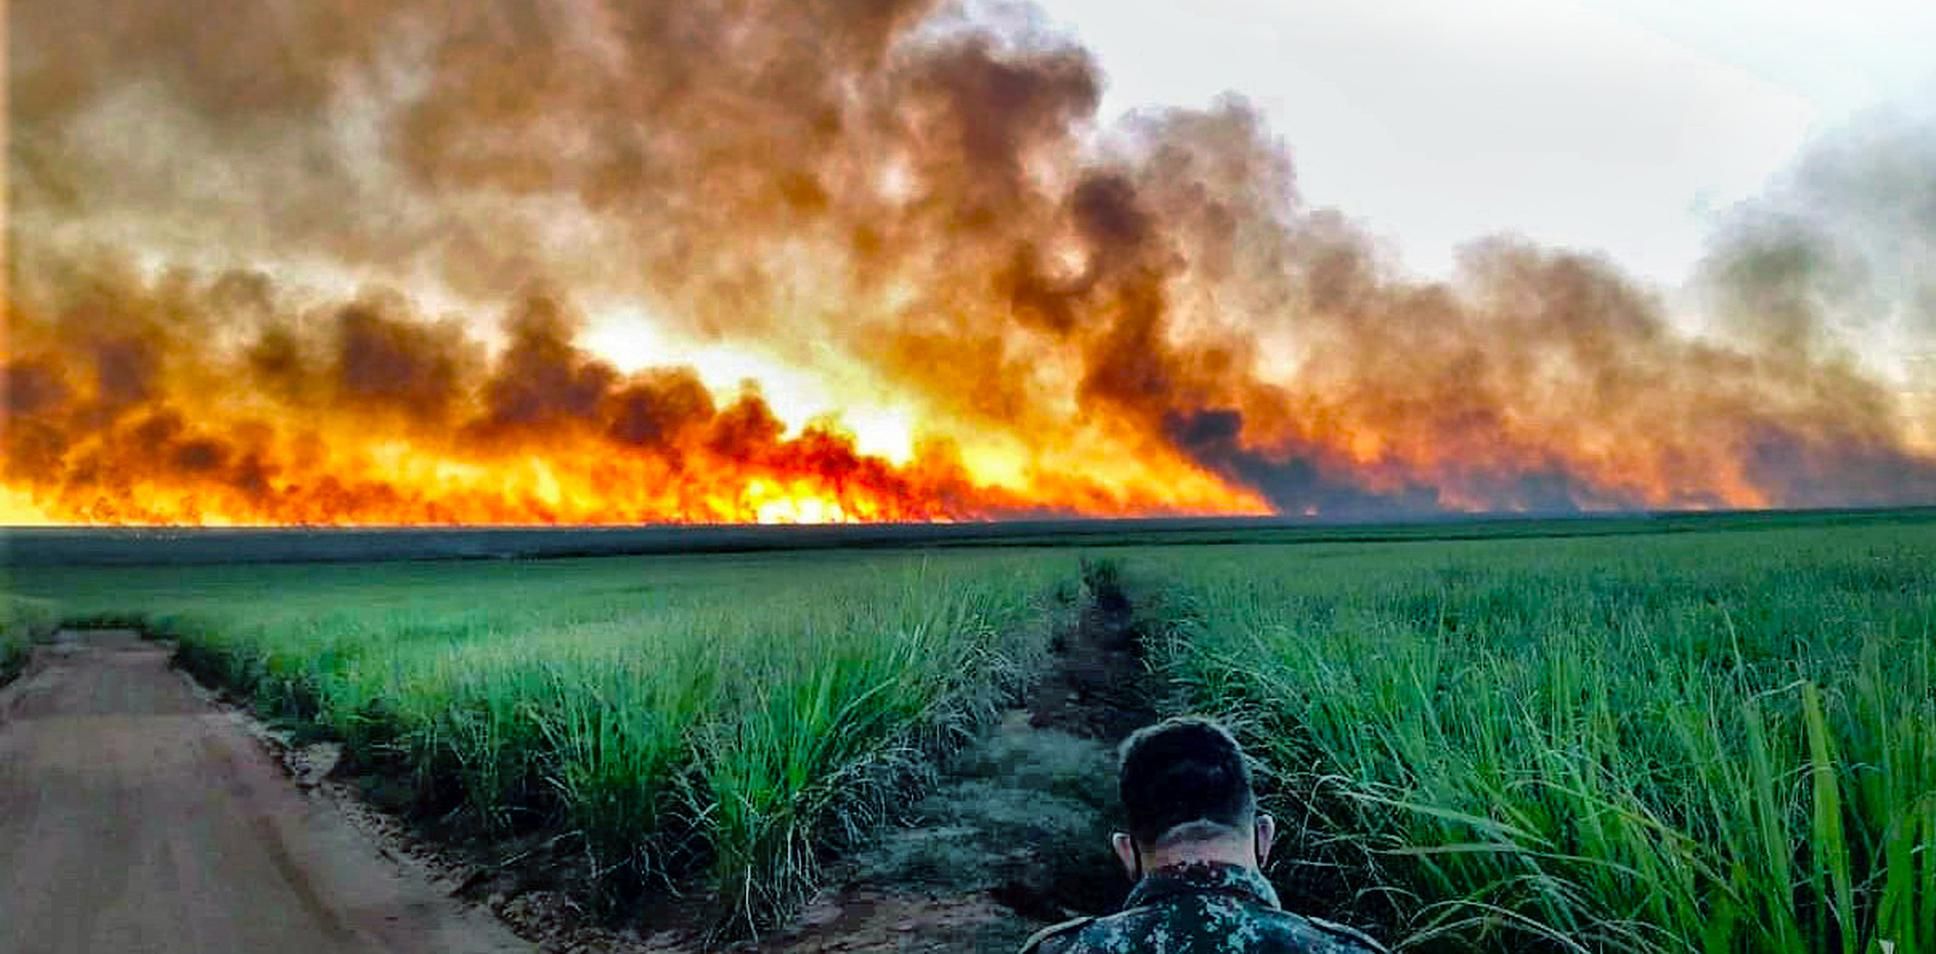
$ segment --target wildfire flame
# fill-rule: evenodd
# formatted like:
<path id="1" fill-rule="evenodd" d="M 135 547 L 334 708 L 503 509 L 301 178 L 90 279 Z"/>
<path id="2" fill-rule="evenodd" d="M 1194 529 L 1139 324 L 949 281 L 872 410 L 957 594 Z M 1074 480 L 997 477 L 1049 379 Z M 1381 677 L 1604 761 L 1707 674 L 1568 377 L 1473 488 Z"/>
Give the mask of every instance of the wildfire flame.
<path id="1" fill-rule="evenodd" d="M 213 19 L 185 5 L 85 2 L 16 7 L 11 61 L 2 519 L 14 522 L 209 524 L 566 524 L 974 520 L 1045 514 L 1397 514 L 1439 511 L 1840 505 L 1936 501 L 1936 459 L 1906 401 L 1816 334 L 1807 276 L 1766 268 L 1769 245 L 1735 238 L 1716 252 L 1718 307 L 1751 330 L 1705 339 L 1679 332 L 1654 298 L 1601 259 L 1501 240 L 1475 244 L 1452 282 L 1398 276 L 1349 222 L 1299 199 L 1288 156 L 1244 104 L 1142 114 L 1111 130 L 1094 123 L 1101 80 L 1087 53 L 1053 36 L 977 24 L 965 10 L 924 0 L 620 3 L 609 0 L 261 2 Z M 718 348 L 756 344 L 813 379 L 869 382 L 858 394 L 829 383 L 831 410 L 775 406 L 756 383 L 722 387 L 702 361 L 623 368 L 583 344 L 613 302 L 651 316 L 669 338 Z M 908 424 L 900 453 L 868 452 L 847 425 L 888 400 Z"/>

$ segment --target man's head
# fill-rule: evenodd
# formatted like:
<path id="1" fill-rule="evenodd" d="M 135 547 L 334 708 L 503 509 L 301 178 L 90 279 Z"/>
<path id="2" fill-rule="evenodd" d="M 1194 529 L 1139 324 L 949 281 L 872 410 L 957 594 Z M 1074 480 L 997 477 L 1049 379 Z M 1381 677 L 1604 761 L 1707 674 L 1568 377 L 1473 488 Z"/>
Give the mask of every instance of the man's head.
<path id="1" fill-rule="evenodd" d="M 1133 879 L 1145 871 L 1190 861 L 1216 861 L 1259 868 L 1267 857 L 1274 834 L 1274 820 L 1257 812 L 1249 769 L 1241 748 L 1227 730 L 1211 720 L 1193 717 L 1174 718 L 1138 731 L 1123 743 L 1120 754 L 1119 787 L 1130 831 L 1113 836 L 1113 846 Z"/>

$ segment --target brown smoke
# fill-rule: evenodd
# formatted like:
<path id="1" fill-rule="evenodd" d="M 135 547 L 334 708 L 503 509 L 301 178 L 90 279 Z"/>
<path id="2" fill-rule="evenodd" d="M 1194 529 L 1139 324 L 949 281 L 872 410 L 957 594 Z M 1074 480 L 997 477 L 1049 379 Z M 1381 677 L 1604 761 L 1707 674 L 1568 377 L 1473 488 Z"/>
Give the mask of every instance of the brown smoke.
<path id="1" fill-rule="evenodd" d="M 1243 102 L 1139 115 L 1111 130 L 1094 123 L 1103 79 L 1086 51 L 1022 26 L 990 27 L 947 3 L 873 0 L 263 2 L 218 17 L 189 6 L 82 0 L 16 7 L 11 38 L 6 487 L 47 517 L 89 521 L 436 522 L 985 518 L 1028 513 L 1285 512 L 1348 516 L 1448 510 L 1881 504 L 1936 501 L 1936 456 L 1913 442 L 1904 402 L 1834 346 L 1822 295 L 1859 312 L 1826 278 L 1846 236 L 1821 227 L 1790 243 L 1742 225 L 1711 263 L 1727 335 L 1694 339 L 1607 261 L 1500 240 L 1475 243 L 1454 282 L 1418 282 L 1394 273 L 1345 218 L 1303 205 L 1287 154 Z M 688 367 L 624 372 L 579 344 L 593 308 L 635 302 L 679 335 L 784 354 L 811 371 L 831 355 L 877 378 L 916 416 L 918 451 L 900 463 L 862 454 L 835 423 L 790 431 L 757 389 L 717 395 Z M 1925 164 L 1936 151 L 1914 139 L 1891 147 Z M 1823 195 L 1864 195 L 1823 172 Z"/>

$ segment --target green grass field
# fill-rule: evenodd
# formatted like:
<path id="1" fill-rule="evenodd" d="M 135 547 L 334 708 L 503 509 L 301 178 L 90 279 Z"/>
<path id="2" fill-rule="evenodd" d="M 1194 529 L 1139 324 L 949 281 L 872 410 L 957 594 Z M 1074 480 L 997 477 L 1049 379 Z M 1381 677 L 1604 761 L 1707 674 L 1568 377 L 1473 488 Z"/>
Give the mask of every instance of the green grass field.
<path id="1" fill-rule="evenodd" d="M 1936 936 L 1936 533 L 1916 527 L 1616 540 L 1531 541 L 1202 555 L 1181 575 L 1171 554 L 1138 555 L 1135 567 L 1176 578 L 1162 615 L 1176 621 L 1162 659 L 1193 705 L 1235 717 L 1272 773 L 1273 804 L 1300 830 L 1303 870 L 1282 872 L 1291 893 L 1317 885 L 1420 942 L 1443 936 L 1490 948 L 1546 937 L 1556 949 L 1746 951 L 1929 950 Z"/>
<path id="2" fill-rule="evenodd" d="M 1728 532 L 1384 542 L 840 551 L 495 562 L 96 568 L 15 566 L 9 591 L 52 602 L 69 622 L 131 623 L 180 640 L 186 666 L 246 694 L 264 714 L 343 741 L 354 757 L 399 779 L 416 811 L 486 837 L 545 831 L 568 838 L 616 898 L 642 886 L 699 885 L 727 920 L 763 922 L 800 901 L 826 858 L 867 835 L 899 792 L 924 784 L 937 757 L 969 739 L 1048 659 L 1051 634 L 1083 601 L 1081 557 L 1105 552 L 1135 600 L 1151 668 L 1167 709 L 1216 712 L 1235 721 L 1260 760 L 1267 801 L 1289 829 L 1272 876 L 1295 906 L 1364 924 L 1418 949 L 1900 952 L 1936 948 L 1936 524 L 1921 516 L 1792 526 L 1770 517 Z"/>

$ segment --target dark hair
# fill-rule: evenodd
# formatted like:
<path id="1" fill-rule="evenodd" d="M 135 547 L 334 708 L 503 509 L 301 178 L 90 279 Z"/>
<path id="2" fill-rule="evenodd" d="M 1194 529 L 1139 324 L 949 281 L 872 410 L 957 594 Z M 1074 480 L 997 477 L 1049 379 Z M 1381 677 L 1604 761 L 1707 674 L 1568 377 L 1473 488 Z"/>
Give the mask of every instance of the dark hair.
<path id="1" fill-rule="evenodd" d="M 1256 808 L 1249 769 L 1239 745 L 1228 731 L 1214 721 L 1198 717 L 1179 717 L 1140 730 L 1124 741 L 1120 753 L 1119 786 L 1131 836 L 1140 844 L 1152 847 L 1173 828 L 1194 822 L 1208 822 L 1232 828 L 1244 826 L 1254 816 Z"/>

